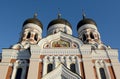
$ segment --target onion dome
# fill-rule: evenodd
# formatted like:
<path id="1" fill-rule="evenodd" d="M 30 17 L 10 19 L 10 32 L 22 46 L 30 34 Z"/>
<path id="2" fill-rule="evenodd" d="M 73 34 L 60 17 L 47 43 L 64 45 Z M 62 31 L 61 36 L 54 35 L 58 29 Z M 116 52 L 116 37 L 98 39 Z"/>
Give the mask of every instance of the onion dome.
<path id="1" fill-rule="evenodd" d="M 28 18 L 28 19 L 24 21 L 23 26 L 24 28 L 24 24 L 25 25 L 29 23 L 32 23 L 37 25 L 41 27 L 42 30 L 43 28 L 43 26 L 39 19 L 35 18 L 37 17 L 37 13 L 36 15 L 35 13 L 33 18 Z"/>
<path id="2" fill-rule="evenodd" d="M 96 26 L 97 26 L 96 22 L 92 19 L 90 18 L 86 18 L 84 14 L 83 15 L 83 19 L 79 22 L 77 26 L 77 30 L 82 26 L 86 24 L 92 24 Z"/>
<path id="3" fill-rule="evenodd" d="M 47 30 L 53 25 L 56 24 L 63 24 L 68 25 L 72 30 L 72 28 L 71 24 L 65 19 L 59 17 L 62 15 L 58 14 L 58 18 L 51 21 L 48 25 Z"/>

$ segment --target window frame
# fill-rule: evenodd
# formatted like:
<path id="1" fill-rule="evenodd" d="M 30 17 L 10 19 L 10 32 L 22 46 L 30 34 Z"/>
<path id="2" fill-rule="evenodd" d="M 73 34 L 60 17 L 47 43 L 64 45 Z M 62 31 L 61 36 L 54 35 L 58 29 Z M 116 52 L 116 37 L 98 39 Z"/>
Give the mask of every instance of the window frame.
<path id="1" fill-rule="evenodd" d="M 75 63 L 71 63 L 70 66 L 70 70 L 75 73 L 76 73 L 76 67 Z"/>
<path id="2" fill-rule="evenodd" d="M 47 73 L 51 72 L 53 69 L 53 64 L 51 63 L 50 62 L 47 66 Z"/>
<path id="3" fill-rule="evenodd" d="M 20 67 L 16 69 L 16 72 L 15 79 L 21 79 L 23 71 L 23 68 Z"/>
<path id="4" fill-rule="evenodd" d="M 99 70 L 101 79 L 107 79 L 106 76 L 105 69 L 102 67 L 100 67 Z M 102 69 L 102 70 L 101 71 L 101 69 Z"/>

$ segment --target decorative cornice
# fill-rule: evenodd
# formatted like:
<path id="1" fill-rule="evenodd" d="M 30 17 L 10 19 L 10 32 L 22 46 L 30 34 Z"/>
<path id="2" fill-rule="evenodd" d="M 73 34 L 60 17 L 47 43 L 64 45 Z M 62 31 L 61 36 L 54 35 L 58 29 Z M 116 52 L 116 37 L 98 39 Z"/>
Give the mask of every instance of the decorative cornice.
<path id="1" fill-rule="evenodd" d="M 0 63 L 0 66 L 13 66 L 13 63 L 7 63 L 5 62 L 3 63 L 4 62 Z"/>
<path id="2" fill-rule="evenodd" d="M 93 59 L 118 59 L 118 50 L 116 49 L 110 49 L 106 50 L 96 50 L 92 51 L 92 56 L 91 54 L 92 58 Z"/>
<path id="3" fill-rule="evenodd" d="M 80 29 L 79 27 L 78 32 L 80 32 L 84 29 L 89 29 L 89 28 L 97 30 L 97 27 L 95 25 L 91 24 L 87 24 L 83 25 Z"/>
<path id="4" fill-rule="evenodd" d="M 7 49 L 3 49 L 2 52 L 3 50 L 2 54 L 2 58 L 6 58 L 19 59 L 29 59 L 30 58 L 30 54 L 29 50 L 21 50 Z"/>
<path id="5" fill-rule="evenodd" d="M 46 55 L 50 54 L 57 55 L 62 55 L 60 54 L 65 55 L 79 55 L 80 53 L 79 49 L 70 49 L 72 48 L 64 49 L 65 48 L 59 49 L 60 48 L 56 49 L 45 49 L 41 50 L 41 54 Z"/>
<path id="6" fill-rule="evenodd" d="M 25 25 L 23 29 L 30 28 L 34 28 L 40 32 L 41 33 L 42 33 L 42 29 L 40 28 L 41 27 L 33 23 L 29 23 Z"/>
<path id="7" fill-rule="evenodd" d="M 60 29 L 58 30 L 63 29 L 64 29 L 64 31 L 66 31 L 67 30 L 67 33 L 71 35 L 72 35 L 72 30 L 68 25 L 60 24 L 56 24 L 52 25 L 48 30 L 48 34 L 49 33 L 55 29 Z M 65 28 L 67 29 L 65 30 L 64 27 Z"/>

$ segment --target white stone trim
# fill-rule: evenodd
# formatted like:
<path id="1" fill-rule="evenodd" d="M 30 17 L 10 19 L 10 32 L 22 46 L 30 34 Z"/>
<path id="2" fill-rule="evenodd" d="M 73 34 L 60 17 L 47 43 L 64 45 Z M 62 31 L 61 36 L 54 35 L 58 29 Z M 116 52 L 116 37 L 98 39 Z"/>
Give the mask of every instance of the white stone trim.
<path id="1" fill-rule="evenodd" d="M 0 66 L 13 66 L 13 63 L 1 62 L 0 61 Z"/>
<path id="2" fill-rule="evenodd" d="M 24 25 L 23 29 L 25 30 L 27 28 L 35 28 L 40 32 L 42 33 L 42 31 L 41 27 L 33 23 L 29 23 L 25 25 Z"/>
<path id="3" fill-rule="evenodd" d="M 94 50 L 90 53 L 92 53 L 92 58 L 95 59 L 118 59 L 118 50 L 114 49 L 109 49 L 107 50 Z"/>
<path id="4" fill-rule="evenodd" d="M 95 62 L 95 66 L 98 78 L 99 79 L 101 79 L 99 68 L 104 68 L 105 73 L 106 77 L 106 79 L 111 79 L 110 72 L 109 74 L 108 65 L 109 67 L 108 63 L 103 60 L 96 60 Z"/>
<path id="5" fill-rule="evenodd" d="M 47 55 L 51 54 L 54 55 L 61 55 L 59 54 L 66 55 L 75 55 L 75 54 L 79 55 L 80 53 L 79 49 L 70 49 L 72 48 L 66 49 L 61 49 L 57 48 L 59 49 L 45 49 L 41 50 L 42 53 L 40 54 Z"/>
<path id="6" fill-rule="evenodd" d="M 78 33 L 79 33 L 83 30 L 89 28 L 96 29 L 97 31 L 97 27 L 95 25 L 91 24 L 86 24 L 82 26 L 78 29 Z"/>
<path id="7" fill-rule="evenodd" d="M 18 59 L 16 58 L 21 59 L 29 59 L 30 58 L 30 54 L 29 50 L 21 50 L 7 49 L 3 49 L 2 52 L 3 50 L 2 55 L 2 59 L 8 58 L 13 59 Z"/>
<path id="8" fill-rule="evenodd" d="M 48 30 L 48 34 L 50 34 L 56 29 L 58 29 L 58 32 L 60 30 L 66 32 L 68 34 L 72 35 L 72 28 L 71 30 L 70 26 L 63 24 L 55 24 L 51 26 L 50 27 Z"/>
<path id="9" fill-rule="evenodd" d="M 63 56 L 65 55 L 61 56 L 58 55 L 56 56 L 57 55 L 53 56 L 55 55 L 51 56 L 48 55 L 44 57 L 43 60 L 43 76 L 47 74 L 47 65 L 50 63 L 54 64 L 53 65 L 53 70 L 56 68 L 62 63 L 69 69 L 70 69 L 70 64 L 74 63 L 75 65 L 76 71 L 79 75 L 80 72 L 79 69 L 80 71 L 80 66 L 79 68 L 80 65 L 78 60 L 80 59 L 75 55 Z"/>
<path id="10" fill-rule="evenodd" d="M 17 71 L 18 68 L 22 68 L 22 72 L 21 79 L 24 79 L 25 78 L 25 74 L 28 74 L 26 72 L 28 64 L 26 60 L 17 60 L 14 64 L 12 75 L 11 79 L 15 79 Z"/>

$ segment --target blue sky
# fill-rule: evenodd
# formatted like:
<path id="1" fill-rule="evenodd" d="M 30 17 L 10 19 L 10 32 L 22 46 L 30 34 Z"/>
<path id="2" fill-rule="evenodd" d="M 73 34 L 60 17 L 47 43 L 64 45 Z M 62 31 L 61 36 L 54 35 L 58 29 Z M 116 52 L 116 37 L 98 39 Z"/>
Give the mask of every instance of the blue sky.
<path id="1" fill-rule="evenodd" d="M 0 52 L 2 52 L 2 48 L 8 48 L 12 45 L 16 44 L 18 41 L 20 37 L 20 34 L 22 30 L 22 25 L 24 21 L 28 18 L 30 18 L 34 16 L 32 15 L 36 12 L 38 13 L 38 17 L 42 23 L 44 27 L 43 33 L 43 37 L 47 36 L 46 35 L 46 29 L 49 22 L 54 19 L 57 18 L 58 10 L 59 7 L 60 9 L 60 13 L 62 14 L 62 18 L 64 18 L 68 20 L 71 24 L 73 28 L 73 35 L 76 36 L 77 36 L 77 29 L 76 31 L 77 24 L 82 18 L 82 10 L 83 8 L 85 12 L 87 17 L 90 18 L 94 19 L 96 21 L 98 29 L 101 35 L 101 39 L 104 44 L 109 45 L 113 48 L 115 48 L 120 49 L 120 41 L 119 43 L 120 37 L 120 15 L 120 1 L 118 0 L 1 0 L 0 3 L 0 39 L 1 37 L 0 44 Z"/>

